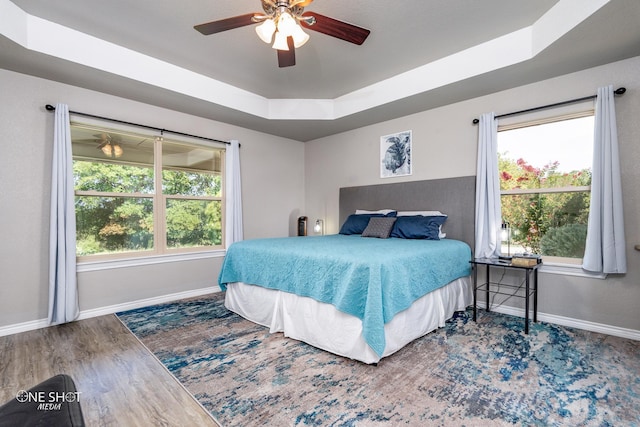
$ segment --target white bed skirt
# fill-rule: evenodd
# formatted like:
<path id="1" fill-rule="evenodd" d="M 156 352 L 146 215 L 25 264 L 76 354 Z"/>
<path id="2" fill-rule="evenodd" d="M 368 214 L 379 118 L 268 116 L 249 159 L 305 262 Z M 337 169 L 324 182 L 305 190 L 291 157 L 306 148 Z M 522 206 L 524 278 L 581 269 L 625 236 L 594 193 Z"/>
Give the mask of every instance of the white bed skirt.
<path id="1" fill-rule="evenodd" d="M 230 310 L 253 322 L 270 328 L 270 332 L 283 332 L 285 336 L 305 342 L 311 345 L 338 355 L 354 359 L 368 364 L 376 363 L 381 359 L 366 342 L 362 336 L 362 321 L 356 317 L 337 310 L 334 306 L 308 298 L 282 291 L 269 289 L 240 282 L 228 284 L 225 299 L 225 306 Z M 384 328 L 385 332 L 386 346 L 382 357 L 389 356 L 410 342 L 444 325 L 446 320 L 452 317 L 454 312 L 463 310 L 474 302 L 470 277 L 463 277 L 418 299 L 407 309 L 397 314 Z"/>

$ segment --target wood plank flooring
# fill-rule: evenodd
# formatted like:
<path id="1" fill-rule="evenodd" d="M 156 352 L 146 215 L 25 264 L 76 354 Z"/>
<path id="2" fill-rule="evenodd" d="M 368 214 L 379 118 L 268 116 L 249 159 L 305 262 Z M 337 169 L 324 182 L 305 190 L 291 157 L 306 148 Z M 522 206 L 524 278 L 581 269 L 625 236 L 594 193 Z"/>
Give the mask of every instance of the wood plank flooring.
<path id="1" fill-rule="evenodd" d="M 86 426 L 219 426 L 216 422 L 164 367 L 120 322 L 114 315 L 106 315 L 57 326 L 0 337 L 0 405 L 14 398 L 19 390 L 28 389 L 54 375 L 64 373 L 72 377 L 80 394 L 80 401 Z"/>

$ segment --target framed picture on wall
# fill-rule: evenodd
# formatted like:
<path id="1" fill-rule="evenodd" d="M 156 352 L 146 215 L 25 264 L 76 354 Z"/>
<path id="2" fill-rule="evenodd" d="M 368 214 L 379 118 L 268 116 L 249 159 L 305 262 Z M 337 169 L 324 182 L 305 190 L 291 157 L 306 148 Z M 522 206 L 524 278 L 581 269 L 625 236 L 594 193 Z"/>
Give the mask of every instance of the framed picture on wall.
<path id="1" fill-rule="evenodd" d="M 380 137 L 380 177 L 383 178 L 412 175 L 411 155 L 412 131 L 409 130 Z"/>

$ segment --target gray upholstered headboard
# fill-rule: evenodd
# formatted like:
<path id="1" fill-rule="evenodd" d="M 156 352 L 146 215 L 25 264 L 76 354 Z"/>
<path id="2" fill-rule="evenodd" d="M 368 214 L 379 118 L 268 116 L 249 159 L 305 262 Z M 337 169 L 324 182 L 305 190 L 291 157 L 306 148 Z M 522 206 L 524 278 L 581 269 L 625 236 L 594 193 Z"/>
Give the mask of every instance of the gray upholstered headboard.
<path id="1" fill-rule="evenodd" d="M 400 210 L 438 210 L 448 215 L 447 221 L 443 227 L 443 231 L 447 233 L 447 237 L 467 242 L 473 250 L 475 238 L 474 228 L 475 202 L 475 176 L 418 181 L 341 188 L 339 198 L 339 220 L 342 225 L 347 217 L 358 209 L 374 210 L 386 208 Z"/>

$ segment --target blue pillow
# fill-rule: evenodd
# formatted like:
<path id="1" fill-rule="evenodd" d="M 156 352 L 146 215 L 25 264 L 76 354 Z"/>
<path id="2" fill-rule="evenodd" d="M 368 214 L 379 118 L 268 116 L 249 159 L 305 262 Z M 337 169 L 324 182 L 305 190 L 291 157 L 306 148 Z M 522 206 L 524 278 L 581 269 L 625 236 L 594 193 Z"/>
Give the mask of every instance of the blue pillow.
<path id="1" fill-rule="evenodd" d="M 366 228 L 369 222 L 372 217 L 393 217 L 397 216 L 395 211 L 385 215 L 383 214 L 352 214 L 346 219 L 339 232 L 339 234 L 347 235 L 358 234 L 362 234 Z"/>
<path id="2" fill-rule="evenodd" d="M 397 219 L 391 232 L 390 237 L 393 237 L 407 239 L 419 239 L 440 240 L 439 235 L 441 225 L 445 223 L 447 216 L 399 216 Z"/>

